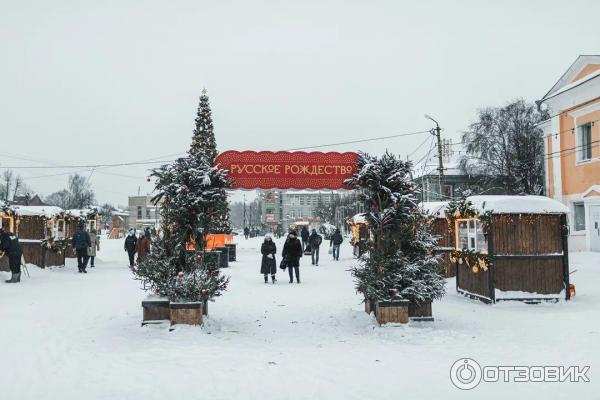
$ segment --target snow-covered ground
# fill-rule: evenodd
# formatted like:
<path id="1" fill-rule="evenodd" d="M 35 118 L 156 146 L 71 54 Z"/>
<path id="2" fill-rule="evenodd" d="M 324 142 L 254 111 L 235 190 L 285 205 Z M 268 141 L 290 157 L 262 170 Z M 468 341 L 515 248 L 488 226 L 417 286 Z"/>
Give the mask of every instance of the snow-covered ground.
<path id="1" fill-rule="evenodd" d="M 262 399 L 352 399 L 429 398 L 544 399 L 567 398 L 591 399 L 600 397 L 600 289 L 600 254 L 571 253 L 572 280 L 577 286 L 577 296 L 570 302 L 535 305 L 508 303 L 491 306 L 456 295 L 453 278 L 448 280 L 448 296 L 434 304 L 435 322 L 381 327 L 364 310 L 347 269 L 353 262 L 348 244 L 343 244 L 341 261 L 332 262 L 324 246 L 320 267 L 311 267 L 309 258 L 302 258 L 301 285 L 287 283 L 287 275 L 280 272 L 278 284 L 264 284 L 259 271 L 260 257 L 258 250 L 261 239 L 239 240 L 238 259 L 227 271 L 232 277 L 228 292 L 209 306 L 210 315 L 202 328 L 179 326 L 171 333 L 166 325 L 141 327 L 141 300 L 146 296 L 128 270 L 121 240 L 104 241 L 95 267 L 86 275 L 76 273 L 72 260 L 67 267 L 42 270 L 30 265 L 31 278 L 24 277 L 20 285 L 3 284 L 9 274 L 1 273 L 0 294 L 0 398 L 8 400 L 37 399 Z M 453 387 L 448 376 L 453 361 L 469 356 L 483 365 L 590 365 L 591 383 L 483 383 L 469 392 Z"/>

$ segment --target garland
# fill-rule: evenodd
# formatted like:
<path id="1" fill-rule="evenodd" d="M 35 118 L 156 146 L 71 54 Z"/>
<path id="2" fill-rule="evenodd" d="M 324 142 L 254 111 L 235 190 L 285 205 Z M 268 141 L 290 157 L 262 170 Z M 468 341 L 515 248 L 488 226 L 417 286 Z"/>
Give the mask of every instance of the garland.
<path id="1" fill-rule="evenodd" d="M 470 268 L 473 273 L 478 273 L 480 270 L 487 271 L 492 263 L 492 257 L 487 254 L 472 250 L 455 250 L 451 252 L 450 257 L 451 262 L 456 263 L 457 261 L 459 265 L 464 265 L 468 268 Z"/>
<path id="2" fill-rule="evenodd" d="M 70 243 L 69 239 L 59 239 L 55 240 L 54 238 L 49 238 L 41 240 L 41 247 L 45 249 L 54 253 L 61 254 L 65 252 Z"/>

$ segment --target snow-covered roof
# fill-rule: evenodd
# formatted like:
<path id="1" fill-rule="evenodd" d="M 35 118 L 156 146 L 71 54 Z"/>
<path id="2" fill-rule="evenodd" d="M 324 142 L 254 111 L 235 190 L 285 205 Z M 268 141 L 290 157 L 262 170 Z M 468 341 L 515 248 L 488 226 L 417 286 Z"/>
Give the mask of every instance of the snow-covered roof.
<path id="1" fill-rule="evenodd" d="M 359 213 L 348 219 L 348 222 L 355 224 L 362 224 L 367 222 L 365 213 Z"/>
<path id="2" fill-rule="evenodd" d="M 474 205 L 472 206 L 481 213 L 492 210 L 494 214 L 564 214 L 569 213 L 569 208 L 560 202 L 544 196 L 535 196 L 531 195 L 523 196 L 499 195 L 484 195 L 482 196 L 470 196 L 466 199 Z"/>
<path id="3" fill-rule="evenodd" d="M 51 218 L 63 213 L 63 209 L 59 207 L 55 206 L 25 206 L 17 205 L 12 207 L 12 209 L 17 216 L 43 216 L 47 218 Z"/>
<path id="4" fill-rule="evenodd" d="M 450 202 L 444 201 L 438 201 L 436 202 L 424 202 L 420 203 L 420 207 L 428 214 L 438 218 L 445 218 L 445 211 L 449 203 Z"/>
<path id="5" fill-rule="evenodd" d="M 73 209 L 65 210 L 65 213 L 75 218 L 79 218 L 82 217 L 84 218 L 88 216 L 88 214 L 95 213 L 97 210 L 94 208 L 90 208 L 88 209 Z"/>

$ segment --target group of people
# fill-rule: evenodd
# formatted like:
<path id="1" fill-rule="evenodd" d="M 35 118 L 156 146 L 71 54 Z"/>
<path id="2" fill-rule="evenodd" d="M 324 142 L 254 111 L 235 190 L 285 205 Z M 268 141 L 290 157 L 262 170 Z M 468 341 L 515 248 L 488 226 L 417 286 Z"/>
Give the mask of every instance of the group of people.
<path id="1" fill-rule="evenodd" d="M 89 261 L 91 268 L 95 267 L 95 262 L 96 252 L 100 250 L 100 239 L 95 230 L 93 229 L 88 233 L 83 224 L 79 224 L 77 230 L 72 239 L 72 245 L 77 258 L 78 270 L 79 273 L 87 273 L 87 266 Z"/>
<path id="2" fill-rule="evenodd" d="M 88 233 L 83 224 L 79 224 L 76 231 L 71 240 L 74 252 L 77 258 L 78 270 L 79 273 L 87 273 L 88 261 L 91 267 L 95 267 L 95 262 L 96 252 L 100 250 L 100 238 L 93 229 Z M 17 236 L 9 229 L 8 225 L 0 226 L 0 255 L 6 255 L 7 256 L 12 277 L 4 282 L 8 283 L 19 283 L 21 276 L 21 267 L 24 263 L 22 250 Z"/>
<path id="3" fill-rule="evenodd" d="M 288 269 L 289 277 L 289 283 L 294 283 L 294 276 L 298 285 L 300 282 L 300 258 L 308 252 L 311 256 L 312 265 L 319 266 L 319 252 L 323 239 L 314 228 L 310 234 L 307 227 L 302 228 L 299 240 L 297 232 L 293 230 L 289 233 L 282 250 L 282 255 L 281 269 Z M 267 283 L 270 274 L 272 283 L 276 283 L 276 274 L 277 270 L 276 255 L 277 250 L 276 245 L 271 236 L 267 234 L 261 246 L 262 259 L 260 272 L 264 275 L 264 282 Z M 343 241 L 342 233 L 337 228 L 330 240 L 331 253 L 335 261 L 339 260 L 340 246 Z"/>
<path id="4" fill-rule="evenodd" d="M 137 253 L 137 264 L 149 253 L 150 249 L 151 237 L 151 231 L 147 228 L 144 232 L 139 234 L 137 237 L 135 229 L 130 229 L 124 243 L 124 249 L 127 253 L 129 258 L 129 265 L 132 269 L 135 265 L 135 256 Z"/>

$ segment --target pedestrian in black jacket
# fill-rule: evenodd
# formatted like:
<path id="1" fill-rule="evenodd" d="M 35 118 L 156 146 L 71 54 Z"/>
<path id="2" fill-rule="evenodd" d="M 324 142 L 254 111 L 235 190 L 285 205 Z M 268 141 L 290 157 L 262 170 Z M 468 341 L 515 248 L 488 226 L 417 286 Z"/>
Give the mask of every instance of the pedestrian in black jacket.
<path id="1" fill-rule="evenodd" d="M 307 245 L 308 245 L 310 234 L 308 229 L 307 226 L 303 226 L 302 230 L 301 230 L 302 246 L 303 251 L 306 250 Z"/>
<path id="2" fill-rule="evenodd" d="M 137 239 L 135 235 L 135 231 L 132 229 L 130 229 L 124 243 L 124 249 L 128 254 L 129 258 L 130 268 L 134 267 L 135 256 L 137 243 Z"/>
<path id="3" fill-rule="evenodd" d="M 322 236 L 317 233 L 316 229 L 313 229 L 311 234 L 309 238 L 309 244 L 311 251 L 312 265 L 314 265 L 318 266 L 319 260 L 319 252 L 320 246 L 322 242 Z"/>
<path id="4" fill-rule="evenodd" d="M 288 236 L 284 245 L 283 249 L 282 256 L 285 260 L 286 264 L 289 269 L 289 275 L 290 279 L 289 283 L 293 283 L 293 273 L 295 270 L 295 274 L 297 283 L 300 283 L 299 272 L 299 261 L 302 256 L 303 252 L 302 244 L 298 238 L 295 231 L 292 231 Z"/>
<path id="5" fill-rule="evenodd" d="M 11 279 L 4 281 L 7 283 L 16 283 L 20 282 L 21 270 L 21 263 L 22 251 L 17 237 L 14 233 L 10 232 L 8 226 L 0 227 L 0 251 L 4 253 L 8 257 L 10 270 L 11 270 Z"/>
<path id="6" fill-rule="evenodd" d="M 76 232 L 72 239 L 72 244 L 76 254 L 78 263 L 78 267 L 79 273 L 87 273 L 86 269 L 87 265 L 89 259 L 88 250 L 91 246 L 91 240 L 89 234 L 85 230 L 83 225 L 79 224 Z"/>
<path id="7" fill-rule="evenodd" d="M 264 276 L 264 282 L 268 284 L 268 275 L 271 275 L 273 285 L 276 281 L 275 276 L 277 269 L 276 261 L 275 257 L 276 251 L 276 246 L 270 235 L 266 235 L 263 243 L 261 246 L 262 259 L 261 266 L 261 272 Z"/>
<path id="8" fill-rule="evenodd" d="M 333 255 L 333 259 L 337 261 L 339 258 L 340 246 L 343 241 L 343 238 L 339 229 L 336 229 L 330 240 L 330 245 L 333 249 L 332 253 Z"/>

